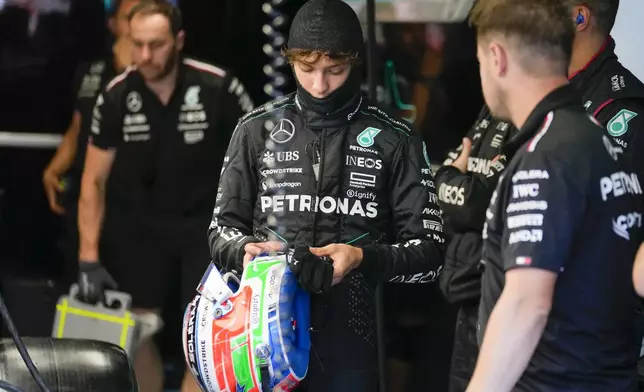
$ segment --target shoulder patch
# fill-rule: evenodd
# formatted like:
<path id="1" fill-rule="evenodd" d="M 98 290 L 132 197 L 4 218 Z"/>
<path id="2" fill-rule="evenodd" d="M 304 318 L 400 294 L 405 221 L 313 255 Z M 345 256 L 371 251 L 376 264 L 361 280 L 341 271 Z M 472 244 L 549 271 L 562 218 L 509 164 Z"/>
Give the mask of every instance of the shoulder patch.
<path id="1" fill-rule="evenodd" d="M 636 117 L 638 114 L 632 111 L 625 109 L 621 109 L 607 124 L 607 130 L 610 135 L 614 137 L 618 137 L 624 135 L 628 130 L 628 125 L 629 121 Z"/>
<path id="2" fill-rule="evenodd" d="M 554 117 L 554 112 L 552 111 L 547 114 L 547 115 L 541 128 L 532 139 L 528 142 L 527 149 L 528 152 L 533 152 L 536 150 L 537 146 L 546 133 L 549 129 L 553 121 Z"/>
<path id="3" fill-rule="evenodd" d="M 106 86 L 105 91 L 109 91 L 113 88 L 120 83 L 124 81 L 131 72 L 136 69 L 134 66 L 129 66 L 131 67 L 126 68 L 126 70 L 117 76 L 112 79 Z"/>
<path id="4" fill-rule="evenodd" d="M 376 117 L 381 121 L 389 125 L 394 129 L 409 136 L 412 132 L 411 128 L 409 125 L 398 119 L 393 118 L 387 113 L 376 106 L 371 106 L 366 107 L 365 109 L 361 109 L 361 113 L 370 116 Z"/>
<path id="5" fill-rule="evenodd" d="M 198 70 L 206 72 L 223 78 L 227 75 L 226 71 L 222 69 L 211 64 L 199 61 L 189 58 L 184 58 L 183 61 L 184 64 Z"/>
<path id="6" fill-rule="evenodd" d="M 239 121 L 241 125 L 242 124 L 254 119 L 265 114 L 267 114 L 284 107 L 289 105 L 293 105 L 293 97 L 294 96 L 290 95 L 283 98 L 264 104 L 242 116 Z"/>

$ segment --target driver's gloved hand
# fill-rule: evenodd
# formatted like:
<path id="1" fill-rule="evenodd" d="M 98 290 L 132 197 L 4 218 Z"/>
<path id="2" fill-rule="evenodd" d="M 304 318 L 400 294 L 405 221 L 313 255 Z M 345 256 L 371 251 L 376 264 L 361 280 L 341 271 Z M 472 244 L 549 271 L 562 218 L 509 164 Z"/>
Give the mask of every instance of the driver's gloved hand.
<path id="1" fill-rule="evenodd" d="M 327 258 L 323 258 L 313 255 L 309 250 L 308 245 L 297 245 L 291 257 L 287 258 L 291 270 L 297 279 L 302 288 L 314 294 L 327 293 L 330 291 L 333 277 L 333 265 Z"/>
<path id="2" fill-rule="evenodd" d="M 99 302 L 105 304 L 105 290 L 109 289 L 113 290 L 117 289 L 117 284 L 111 276 L 99 262 L 79 261 L 79 272 L 78 287 L 79 285 L 78 299 L 83 302 L 91 304 L 95 304 Z"/>

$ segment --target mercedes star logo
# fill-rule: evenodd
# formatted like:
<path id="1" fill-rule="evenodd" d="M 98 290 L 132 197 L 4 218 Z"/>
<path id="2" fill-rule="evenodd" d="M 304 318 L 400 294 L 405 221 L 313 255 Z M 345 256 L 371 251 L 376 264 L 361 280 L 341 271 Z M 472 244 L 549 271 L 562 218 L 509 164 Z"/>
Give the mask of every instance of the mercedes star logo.
<path id="1" fill-rule="evenodd" d="M 294 125 L 290 120 L 286 119 L 281 119 L 278 124 L 274 127 L 269 136 L 274 142 L 279 143 L 285 143 L 291 140 L 295 133 L 295 129 Z"/>
<path id="2" fill-rule="evenodd" d="M 128 108 L 131 112 L 137 112 L 141 109 L 142 105 L 142 101 L 141 97 L 138 92 L 130 92 L 127 97 L 126 99 L 126 103 Z"/>

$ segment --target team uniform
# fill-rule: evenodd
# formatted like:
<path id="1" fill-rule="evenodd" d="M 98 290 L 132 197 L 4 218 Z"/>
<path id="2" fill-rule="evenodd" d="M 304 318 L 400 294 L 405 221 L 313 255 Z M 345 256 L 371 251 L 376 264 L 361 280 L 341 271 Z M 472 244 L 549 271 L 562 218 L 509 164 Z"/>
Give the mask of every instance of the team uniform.
<path id="1" fill-rule="evenodd" d="M 500 173 L 512 156 L 504 146 L 517 131 L 512 125 L 492 118 L 485 107 L 468 136 L 474 141 L 467 175 L 450 166 L 444 166 L 435 174 L 441 206 L 444 212 L 445 230 L 449 241 L 445 265 L 440 281 L 442 289 L 451 303 L 459 304 L 459 308 L 450 380 L 450 391 L 461 392 L 465 390 L 473 373 L 478 353 L 475 331 L 480 295 L 481 272 L 479 268 L 482 242 L 480 235 L 491 194 L 497 184 Z M 644 85 L 629 71 L 620 64 L 614 51 L 615 43 L 610 37 L 601 49 L 582 70 L 571 76 L 570 81 L 581 93 L 581 104 L 606 128 L 608 133 L 625 151 L 620 156 L 620 161 L 634 168 L 640 176 L 644 175 L 644 160 L 635 156 L 644 141 Z M 450 153 L 445 165 L 450 165 L 460 152 L 460 148 Z M 497 155 L 506 157 L 500 161 L 492 162 Z"/>
<path id="2" fill-rule="evenodd" d="M 517 132 L 515 127 L 508 123 L 493 118 L 488 108 L 484 106 L 473 127 L 466 135 L 473 143 L 468 164 L 468 173 L 464 174 L 451 165 L 460 153 L 462 147 L 450 152 L 442 167 L 436 172 L 436 179 L 439 199 L 442 210 L 448 244 L 445 265 L 440 278 L 441 289 L 449 302 L 458 306 L 458 311 L 450 372 L 450 391 L 456 392 L 465 390 L 472 376 L 476 362 L 478 350 L 475 334 L 480 294 L 480 280 L 481 272 L 479 268 L 482 244 L 481 233 L 485 220 L 485 212 L 489 205 L 489 201 L 501 174 L 511 157 L 510 151 L 504 150 L 505 145 Z"/>
<path id="3" fill-rule="evenodd" d="M 322 246 L 334 243 L 346 243 L 363 248 L 363 262 L 327 294 L 312 295 L 311 326 L 312 350 L 306 391 L 374 391 L 377 386 L 374 288 L 379 281 L 427 283 L 437 279 L 443 259 L 443 243 L 442 226 L 433 178 L 422 140 L 403 122 L 368 104 L 357 94 L 339 110 L 330 115 L 319 115 L 301 100 L 298 93 L 264 106 L 250 113 L 239 122 L 227 153 L 209 235 L 213 260 L 225 269 L 241 272 L 245 243 L 281 239 L 293 247 L 298 244 Z"/>
<path id="4" fill-rule="evenodd" d="M 619 145 L 625 150 L 620 161 L 635 168 L 640 176 L 644 176 L 644 160 L 638 153 L 644 149 L 644 84 L 620 63 L 615 51 L 615 41 L 610 37 L 604 45 L 587 66 L 571 77 L 571 81 L 582 93 L 582 102 L 588 111 L 605 127 L 608 134 Z"/>
<path id="5" fill-rule="evenodd" d="M 623 150 L 610 139 L 580 105 L 580 96 L 573 86 L 567 85 L 552 92 L 535 108 L 515 137 L 510 140 L 506 148 L 518 149 L 492 196 L 483 233 L 483 274 L 479 320 L 479 340 L 483 339 L 489 317 L 503 290 L 506 272 L 515 268 L 536 268 L 549 271 L 557 275 L 551 310 L 541 339 L 525 371 L 515 386 L 514 391 L 573 391 L 586 390 L 619 392 L 636 391 L 637 379 L 636 367 L 639 351 L 636 309 L 637 299 L 631 280 L 634 256 L 641 241 L 641 212 L 636 199 L 642 196 L 641 182 L 632 170 L 618 161 Z"/>
<path id="6" fill-rule="evenodd" d="M 196 287 L 210 260 L 207 242 L 203 233 L 212 210 L 221 164 L 230 136 L 239 118 L 252 108 L 252 103 L 238 79 L 225 70 L 190 58 L 180 58 L 176 88 L 166 106 L 147 87 L 141 75 L 133 67 L 113 79 L 97 101 L 92 120 L 90 143 L 101 149 L 115 149 L 116 153 L 106 192 L 108 201 L 101 244 L 101 261 L 119 285 L 119 289 L 131 293 L 135 308 L 154 309 L 162 305 L 168 285 L 177 281 L 174 277 L 179 273 L 184 306 L 194 297 Z"/>
<path id="7" fill-rule="evenodd" d="M 64 191 L 62 195 L 61 204 L 65 210 L 64 220 L 65 226 L 65 234 L 66 262 L 64 280 L 71 283 L 77 279 L 78 259 L 78 216 L 77 211 L 80 192 L 80 184 L 83 168 L 93 109 L 97 98 L 101 91 L 110 80 L 117 75 L 112 56 L 106 56 L 105 60 L 100 60 L 84 63 L 79 66 L 74 77 L 73 87 L 75 104 L 74 109 L 80 116 L 81 121 L 76 146 L 76 153 L 69 169 L 64 176 Z"/>

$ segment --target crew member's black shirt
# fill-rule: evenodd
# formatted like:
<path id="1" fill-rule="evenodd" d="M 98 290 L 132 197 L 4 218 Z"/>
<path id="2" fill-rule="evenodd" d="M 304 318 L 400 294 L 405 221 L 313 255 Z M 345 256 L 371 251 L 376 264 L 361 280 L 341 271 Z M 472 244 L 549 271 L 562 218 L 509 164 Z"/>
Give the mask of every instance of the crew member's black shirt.
<path id="1" fill-rule="evenodd" d="M 631 278 L 634 256 L 641 239 L 641 213 L 635 206 L 635 197 L 642 197 L 641 183 L 636 175 L 616 162 L 622 151 L 584 111 L 579 96 L 569 84 L 552 92 L 534 109 L 524 126 L 505 148 L 519 148 L 493 194 L 484 229 L 482 298 L 479 315 L 479 340 L 483 337 L 490 314 L 503 290 L 506 271 L 516 268 L 535 268 L 549 270 L 557 275 L 552 307 L 541 339 L 524 373 L 515 387 L 515 391 L 580 391 L 633 392 L 637 385 L 636 365 L 639 351 L 636 328 L 636 299 Z"/>
<path id="2" fill-rule="evenodd" d="M 72 187 L 72 192 L 78 193 L 80 190 L 80 178 L 82 174 L 85 158 L 88 138 L 90 133 L 90 127 L 92 119 L 92 113 L 97 97 L 109 81 L 116 76 L 117 72 L 114 66 L 114 60 L 112 56 L 106 56 L 105 59 L 81 64 L 78 68 L 75 75 L 73 87 L 75 105 L 74 110 L 80 115 L 81 121 L 77 144 L 76 154 L 70 168 L 69 173 L 73 182 Z M 72 200 L 76 201 L 77 197 Z"/>
<path id="3" fill-rule="evenodd" d="M 215 201 L 219 174 L 229 139 L 239 118 L 252 108 L 252 103 L 238 79 L 226 70 L 190 58 L 181 58 L 176 87 L 167 105 L 163 105 L 156 94 L 149 89 L 140 74 L 133 67 L 113 79 L 106 87 L 105 91 L 97 100 L 91 127 L 91 143 L 101 149 L 117 149 L 107 190 L 112 210 L 129 215 L 204 219 L 210 215 Z"/>

